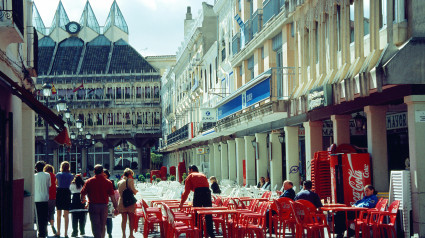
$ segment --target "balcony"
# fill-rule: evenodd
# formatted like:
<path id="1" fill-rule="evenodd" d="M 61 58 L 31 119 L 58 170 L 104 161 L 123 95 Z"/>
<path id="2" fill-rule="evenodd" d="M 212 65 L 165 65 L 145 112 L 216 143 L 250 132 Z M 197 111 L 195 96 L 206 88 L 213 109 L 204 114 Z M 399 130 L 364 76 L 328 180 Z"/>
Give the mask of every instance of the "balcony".
<path id="1" fill-rule="evenodd" d="M 14 43 L 23 43 L 24 26 L 23 23 L 23 1 L 12 1 L 13 10 L 0 10 L 0 48 L 5 49 L 9 44 Z"/>
<path id="2" fill-rule="evenodd" d="M 199 87 L 199 80 L 195 78 L 194 83 L 191 89 L 192 93 L 193 92 Z"/>
<path id="3" fill-rule="evenodd" d="M 232 44 L 232 54 L 235 55 L 240 51 L 241 47 L 241 40 L 240 33 L 237 33 L 234 37 L 233 35 Z"/>
<path id="4" fill-rule="evenodd" d="M 244 39 L 243 46 L 247 45 L 252 39 L 253 36 L 252 31 L 252 19 L 250 18 L 244 23 L 244 27 L 243 31 L 244 35 Z"/>
<path id="5" fill-rule="evenodd" d="M 258 9 L 252 16 L 252 35 L 254 36 L 256 33 L 261 31 L 262 27 L 263 10 L 262 9 Z"/>
<path id="6" fill-rule="evenodd" d="M 266 0 L 263 5 L 263 26 L 271 19 L 275 16 L 279 14 L 280 11 L 282 6 L 284 6 L 284 1 L 280 0 Z"/>
<path id="7" fill-rule="evenodd" d="M 172 133 L 167 136 L 167 145 L 170 145 L 177 142 L 189 139 L 189 125 L 191 124 L 187 124 L 185 125 L 179 129 Z"/>

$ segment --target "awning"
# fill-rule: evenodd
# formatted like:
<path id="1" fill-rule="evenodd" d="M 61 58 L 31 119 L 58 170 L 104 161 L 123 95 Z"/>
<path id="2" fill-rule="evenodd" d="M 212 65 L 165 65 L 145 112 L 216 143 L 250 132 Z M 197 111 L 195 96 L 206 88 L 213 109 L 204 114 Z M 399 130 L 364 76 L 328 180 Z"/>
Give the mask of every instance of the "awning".
<path id="1" fill-rule="evenodd" d="M 62 144 L 70 145 L 70 142 L 65 123 L 60 117 L 53 112 L 47 107 L 36 99 L 31 93 L 19 85 L 2 72 L 0 70 L 0 83 L 4 85 L 11 93 L 18 97 L 33 110 L 39 115 L 54 129 L 59 133 L 59 136 L 54 140 L 59 143 Z"/>
<path id="2" fill-rule="evenodd" d="M 412 38 L 400 48 L 400 50 L 393 55 L 389 60 L 385 62 L 379 72 L 382 75 L 383 85 L 400 84 L 425 84 L 425 42 L 425 38 L 421 37 Z"/>

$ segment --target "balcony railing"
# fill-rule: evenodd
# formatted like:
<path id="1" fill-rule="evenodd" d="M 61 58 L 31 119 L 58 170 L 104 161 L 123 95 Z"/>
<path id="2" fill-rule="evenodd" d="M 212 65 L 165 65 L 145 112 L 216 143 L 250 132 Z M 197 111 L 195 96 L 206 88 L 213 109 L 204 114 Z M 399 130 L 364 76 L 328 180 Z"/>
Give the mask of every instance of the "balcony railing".
<path id="1" fill-rule="evenodd" d="M 233 35 L 232 44 L 232 54 L 235 55 L 240 51 L 241 47 L 241 39 L 239 31 L 234 37 Z"/>
<path id="2" fill-rule="evenodd" d="M 257 9 L 256 13 L 255 11 L 252 17 L 252 32 L 253 36 L 258 32 L 260 32 L 262 28 L 262 24 L 263 10 L 261 9 Z"/>
<path id="3" fill-rule="evenodd" d="M 252 31 L 252 20 L 251 18 L 247 20 L 244 24 L 244 44 L 243 44 L 244 46 L 248 44 L 252 39 L 253 36 Z"/>
<path id="4" fill-rule="evenodd" d="M 194 92 L 199 86 L 199 81 L 200 80 L 196 79 L 194 81 L 193 87 L 192 85 L 191 91 Z"/>
<path id="5" fill-rule="evenodd" d="M 167 136 L 167 145 L 170 145 L 177 142 L 188 139 L 189 137 L 189 124 L 186 124 L 179 129 L 172 133 Z"/>

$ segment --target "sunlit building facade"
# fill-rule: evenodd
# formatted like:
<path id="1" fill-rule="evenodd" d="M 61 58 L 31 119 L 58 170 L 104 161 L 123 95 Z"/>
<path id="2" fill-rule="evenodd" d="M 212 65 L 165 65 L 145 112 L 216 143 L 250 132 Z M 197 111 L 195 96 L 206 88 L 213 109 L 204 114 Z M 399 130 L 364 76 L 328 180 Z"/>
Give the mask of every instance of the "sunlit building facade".
<path id="1" fill-rule="evenodd" d="M 216 115 L 214 126 L 206 131 L 194 129 L 190 137 L 181 136 L 175 141 L 169 141 L 170 133 L 165 133 L 168 141 L 163 140 L 163 148 L 174 160 L 167 161 L 171 166 L 183 161 L 197 164 L 210 163 L 205 172 L 218 178 L 234 180 L 241 185 L 255 185 L 261 176 L 270 176 L 273 188 L 280 189 L 283 180 L 290 178 L 298 188 L 302 180 L 312 179 L 311 166 L 315 151 L 326 151 L 332 145 L 351 144 L 360 151 L 367 151 L 371 158 L 372 182 L 379 192 L 390 192 L 390 171 L 409 170 L 411 175 L 411 203 L 413 207 L 413 231 L 421 236 L 425 234 L 423 224 L 425 219 L 419 208 L 423 206 L 424 180 L 416 173 L 425 165 L 420 155 L 424 153 L 423 136 L 425 129 L 419 118 L 424 108 L 424 74 L 420 69 L 424 67 L 423 55 L 425 30 L 423 26 L 425 19 L 421 10 L 425 4 L 420 1 L 321 0 L 307 1 L 285 1 L 273 0 L 257 1 L 239 0 L 231 1 L 217 0 L 212 8 L 217 16 L 217 30 L 213 71 L 200 76 L 201 82 L 213 78 L 212 90 L 203 90 L 203 98 L 209 98 L 210 105 L 197 106 L 194 100 L 182 101 L 177 100 L 173 108 L 196 108 L 204 106 Z M 198 109 L 199 117 L 194 117 L 184 123 L 202 124 L 210 118 L 202 116 L 204 111 Z M 188 60 L 186 64 L 189 68 L 192 62 Z M 177 125 L 175 129 L 179 131 L 182 125 Z M 219 98 L 214 100 L 218 92 Z"/>

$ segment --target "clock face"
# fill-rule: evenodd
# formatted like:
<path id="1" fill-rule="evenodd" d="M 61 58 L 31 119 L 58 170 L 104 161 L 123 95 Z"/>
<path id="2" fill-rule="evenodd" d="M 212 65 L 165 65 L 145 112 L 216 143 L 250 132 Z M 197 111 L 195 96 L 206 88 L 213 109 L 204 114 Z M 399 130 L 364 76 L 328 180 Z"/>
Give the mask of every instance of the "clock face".
<path id="1" fill-rule="evenodd" d="M 67 31 L 72 34 L 73 34 L 77 33 L 80 29 L 80 25 L 78 23 L 74 22 L 71 22 L 67 24 Z"/>

